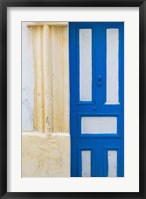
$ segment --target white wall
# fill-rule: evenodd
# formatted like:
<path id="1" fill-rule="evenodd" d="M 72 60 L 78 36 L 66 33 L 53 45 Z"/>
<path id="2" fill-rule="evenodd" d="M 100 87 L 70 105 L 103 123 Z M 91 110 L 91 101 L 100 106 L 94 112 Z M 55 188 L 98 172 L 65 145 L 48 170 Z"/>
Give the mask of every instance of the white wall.
<path id="1" fill-rule="evenodd" d="M 33 59 L 32 40 L 31 30 L 28 28 L 27 27 L 27 22 L 22 22 L 22 67 L 22 109 L 22 130 L 27 130 L 25 131 L 32 130 L 33 130 L 33 118 L 34 100 L 34 72 Z"/>

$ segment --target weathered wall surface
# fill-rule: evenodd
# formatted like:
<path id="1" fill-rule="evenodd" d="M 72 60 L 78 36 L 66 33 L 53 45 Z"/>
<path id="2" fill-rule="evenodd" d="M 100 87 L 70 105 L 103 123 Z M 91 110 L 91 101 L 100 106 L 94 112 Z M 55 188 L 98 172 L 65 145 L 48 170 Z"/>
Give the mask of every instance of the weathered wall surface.
<path id="1" fill-rule="evenodd" d="M 49 133 L 31 132 L 23 132 L 22 137 L 22 177 L 69 177 L 70 175 L 70 137 L 68 133 L 57 133 L 53 134 Z"/>
<path id="2" fill-rule="evenodd" d="M 68 52 L 68 28 L 67 23 L 61 25 L 58 22 L 58 25 L 49 23 L 50 24 L 45 24 L 41 25 L 39 24 L 30 26 L 32 33 L 34 60 L 35 87 L 34 88 L 34 128 L 39 131 L 48 132 L 69 132 L 69 75 Z"/>
<path id="3" fill-rule="evenodd" d="M 33 130 L 33 119 L 34 101 L 34 70 L 33 59 L 32 36 L 31 31 L 27 28 L 27 24 L 28 23 L 24 22 L 22 24 L 22 122 L 22 130 Z"/>
<path id="4" fill-rule="evenodd" d="M 41 128 L 37 132 L 34 128 L 34 104 L 40 104 L 35 101 L 34 93 L 35 94 L 37 93 L 38 97 L 36 99 L 40 98 L 44 103 L 46 98 L 48 104 L 48 95 L 47 88 L 41 83 L 46 81 L 46 85 L 48 85 L 50 79 L 48 78 L 47 67 L 50 67 L 46 61 L 45 57 L 41 58 L 43 65 L 41 64 L 37 65 L 40 72 L 36 75 L 36 61 L 35 57 L 36 53 L 33 49 L 32 41 L 34 41 L 32 29 L 27 27 L 28 23 L 23 21 L 22 26 L 22 177 L 70 177 L 70 135 L 68 131 L 68 126 L 66 131 L 55 131 L 47 133 L 42 130 L 44 132 L 38 132 Z M 42 31 L 43 39 L 47 39 L 49 35 L 46 25 Z M 40 95 L 39 92 L 34 92 L 36 87 L 37 81 L 41 87 L 43 95 Z M 44 70 L 46 75 L 47 79 L 43 78 L 42 82 L 39 82 L 38 81 L 38 75 L 42 75 Z M 66 87 L 65 91 L 68 92 L 68 76 L 65 82 L 59 85 L 63 85 Z M 48 53 L 47 48 L 44 44 L 41 44 L 41 48 L 42 48 L 44 52 Z M 66 61 L 65 66 L 67 69 L 67 76 L 68 74 L 68 66 Z M 43 108 L 47 111 L 48 106 L 46 104 Z M 61 31 L 61 36 L 64 40 L 64 34 Z M 61 69 L 65 65 L 61 62 Z M 44 65 L 46 62 L 46 72 L 44 69 Z M 67 99 L 67 113 L 69 103 Z M 67 40 L 63 43 L 67 46 Z M 66 58 L 68 57 L 67 50 L 66 51 Z M 56 81 L 56 85 L 58 88 L 58 81 Z M 41 53 L 41 49 L 37 48 L 40 53 Z M 55 27 L 53 30 L 59 31 Z M 36 124 L 39 120 L 35 120 Z M 59 36 L 56 37 L 60 40 Z M 41 115 L 41 112 L 37 113 Z M 65 34 L 67 33 L 65 29 Z M 58 47 L 60 44 L 58 42 Z M 46 94 L 46 97 L 43 96 Z M 56 57 L 53 59 L 57 59 Z M 66 124 L 67 126 L 70 124 Z M 39 59 L 39 57 L 36 58 Z M 66 94 L 69 95 L 69 93 Z M 42 108 L 42 106 L 39 107 Z"/>

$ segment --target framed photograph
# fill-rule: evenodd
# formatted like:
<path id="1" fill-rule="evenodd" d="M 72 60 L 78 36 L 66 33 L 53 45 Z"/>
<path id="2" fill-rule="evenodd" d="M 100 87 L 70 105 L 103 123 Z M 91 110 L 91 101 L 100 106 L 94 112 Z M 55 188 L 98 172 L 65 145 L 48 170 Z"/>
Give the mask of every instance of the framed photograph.
<path id="1" fill-rule="evenodd" d="M 146 94 L 145 89 L 145 71 L 146 63 L 144 57 L 146 50 L 146 22 L 145 18 L 146 6 L 145 0 L 125 1 L 112 0 L 106 1 L 101 0 L 73 1 L 36 0 L 32 1 L 22 0 L 3 0 L 0 4 L 1 11 L 0 24 L 0 38 L 1 82 L 0 86 L 1 90 L 1 131 L 0 174 L 1 198 L 12 198 L 59 197 L 88 197 L 145 198 L 145 173 L 146 159 L 144 155 L 145 149 L 145 125 L 144 121 L 146 112 L 145 107 Z"/>

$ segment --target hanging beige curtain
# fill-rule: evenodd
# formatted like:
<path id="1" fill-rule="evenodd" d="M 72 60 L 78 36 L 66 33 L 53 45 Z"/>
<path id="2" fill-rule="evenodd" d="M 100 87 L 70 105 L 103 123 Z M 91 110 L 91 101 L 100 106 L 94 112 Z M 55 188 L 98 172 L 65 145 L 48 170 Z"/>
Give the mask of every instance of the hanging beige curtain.
<path id="1" fill-rule="evenodd" d="M 68 29 L 67 24 L 40 24 L 36 25 L 30 25 L 32 30 L 33 40 L 33 45 L 35 74 L 34 103 L 34 129 L 45 132 L 69 132 L 69 76 L 68 53 Z"/>

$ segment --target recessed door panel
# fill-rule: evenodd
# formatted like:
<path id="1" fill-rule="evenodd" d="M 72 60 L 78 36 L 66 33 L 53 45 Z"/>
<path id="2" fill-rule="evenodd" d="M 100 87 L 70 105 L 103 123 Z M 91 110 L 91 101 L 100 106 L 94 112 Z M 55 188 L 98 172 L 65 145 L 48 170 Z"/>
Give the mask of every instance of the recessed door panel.
<path id="1" fill-rule="evenodd" d="M 79 32 L 79 64 L 80 82 L 80 101 L 92 101 L 92 30 L 90 29 L 80 29 Z"/>
<path id="2" fill-rule="evenodd" d="M 82 170 L 82 177 L 91 177 L 91 151 L 87 150 L 89 151 L 84 151 L 84 149 L 81 153 L 81 162 L 82 168 L 81 166 Z"/>
<path id="3" fill-rule="evenodd" d="M 82 117 L 81 120 L 81 133 L 84 134 L 116 134 L 117 132 L 117 118 L 115 117 L 101 117 L 97 116 L 99 117 Z"/>
<path id="4" fill-rule="evenodd" d="M 119 71 L 118 73 L 119 63 L 118 65 L 119 57 L 118 55 L 119 51 L 119 29 L 116 28 L 106 29 L 106 104 L 118 104 L 119 102 Z"/>

